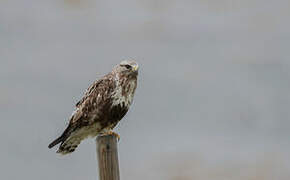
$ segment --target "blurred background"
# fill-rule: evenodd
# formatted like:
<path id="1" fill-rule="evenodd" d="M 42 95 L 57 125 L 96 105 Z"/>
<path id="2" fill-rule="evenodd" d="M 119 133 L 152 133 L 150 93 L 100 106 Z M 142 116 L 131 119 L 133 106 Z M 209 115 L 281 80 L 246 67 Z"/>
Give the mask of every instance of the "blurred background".
<path id="1" fill-rule="evenodd" d="M 97 165 L 94 139 L 85 140 L 73 154 L 66 156 L 60 156 L 47 148 L 48 143 L 61 134 L 74 108 L 74 104 L 81 98 L 84 91 L 93 81 L 111 70 L 114 65 L 125 59 L 136 59 L 140 65 L 139 86 L 136 93 L 133 105 L 129 112 L 116 129 L 121 136 L 119 144 L 119 154 L 121 169 L 121 179 L 195 180 L 290 180 L 290 120 L 290 59 L 290 1 L 286 0 L 218 0 L 124 0 L 120 1 L 104 0 L 28 0 L 24 1 L 8 0 L 0 0 L 0 111 L 1 117 L 0 136 L 1 146 L 0 161 L 0 179 L 64 179 L 77 180 L 82 179 L 93 180 L 97 179 Z"/>

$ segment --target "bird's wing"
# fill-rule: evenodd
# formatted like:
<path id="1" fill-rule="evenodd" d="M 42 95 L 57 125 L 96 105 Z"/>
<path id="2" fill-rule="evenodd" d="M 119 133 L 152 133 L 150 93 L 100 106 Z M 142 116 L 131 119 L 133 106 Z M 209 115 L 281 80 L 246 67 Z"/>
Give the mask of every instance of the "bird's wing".
<path id="1" fill-rule="evenodd" d="M 97 88 L 100 83 L 101 85 L 101 83 L 103 79 L 99 79 L 99 80 L 94 81 L 86 90 L 82 98 L 77 102 L 75 106 L 78 108 L 88 97 L 95 89 L 96 91 L 96 87 Z"/>
<path id="2" fill-rule="evenodd" d="M 76 110 L 73 114 L 70 121 L 70 124 L 74 124 L 77 122 L 81 123 L 84 125 L 88 125 L 88 122 L 89 124 L 91 119 L 90 117 L 95 114 L 98 110 L 102 109 L 103 106 L 107 104 L 111 97 L 111 94 L 115 86 L 115 84 L 111 74 L 108 74 L 101 79 L 96 81 L 88 88 L 83 97 L 76 105 Z"/>
<path id="3" fill-rule="evenodd" d="M 110 101 L 111 94 L 115 86 L 114 80 L 110 74 L 108 74 L 101 79 L 94 82 L 88 89 L 81 100 L 76 104 L 76 109 L 72 115 L 69 122 L 68 126 L 65 130 L 60 137 L 53 141 L 49 146 L 49 148 L 51 148 L 56 145 L 56 144 L 65 142 L 66 140 L 72 133 L 85 126 L 87 126 L 93 123 L 94 118 L 93 118 L 98 111 L 102 111 L 103 107 L 107 105 L 111 102 Z"/>

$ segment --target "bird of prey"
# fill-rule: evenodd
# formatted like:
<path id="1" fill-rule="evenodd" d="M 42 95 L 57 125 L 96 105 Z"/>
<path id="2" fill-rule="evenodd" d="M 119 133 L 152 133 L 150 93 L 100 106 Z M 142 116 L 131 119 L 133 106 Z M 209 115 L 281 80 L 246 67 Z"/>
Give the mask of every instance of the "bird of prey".
<path id="1" fill-rule="evenodd" d="M 51 148 L 60 143 L 57 153 L 64 154 L 68 154 L 74 151 L 83 139 L 89 137 L 94 137 L 101 134 L 109 134 L 117 136 L 119 139 L 119 135 L 111 130 L 117 125 L 117 124 L 126 114 L 132 102 L 137 85 L 138 65 L 135 61 L 123 61 L 114 67 L 112 71 L 98 80 L 97 80 L 89 87 L 80 101 L 76 103 L 76 108 L 71 117 L 68 126 L 64 131 L 61 136 L 52 142 L 48 147 Z"/>

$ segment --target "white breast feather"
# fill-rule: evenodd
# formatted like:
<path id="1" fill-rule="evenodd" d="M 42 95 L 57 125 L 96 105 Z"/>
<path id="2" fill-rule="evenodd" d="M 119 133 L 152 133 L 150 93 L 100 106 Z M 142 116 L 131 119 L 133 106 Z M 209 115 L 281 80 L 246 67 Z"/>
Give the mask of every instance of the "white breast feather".
<path id="1" fill-rule="evenodd" d="M 116 89 L 113 94 L 113 102 L 112 104 L 113 106 L 121 104 L 121 105 L 130 106 L 132 102 L 134 94 L 134 90 L 136 85 L 134 81 L 129 81 L 129 83 L 125 85 L 128 87 L 130 87 L 131 88 L 127 90 L 128 92 L 128 96 L 127 98 L 121 94 L 123 89 L 120 83 L 118 75 L 115 80 L 116 84 Z"/>

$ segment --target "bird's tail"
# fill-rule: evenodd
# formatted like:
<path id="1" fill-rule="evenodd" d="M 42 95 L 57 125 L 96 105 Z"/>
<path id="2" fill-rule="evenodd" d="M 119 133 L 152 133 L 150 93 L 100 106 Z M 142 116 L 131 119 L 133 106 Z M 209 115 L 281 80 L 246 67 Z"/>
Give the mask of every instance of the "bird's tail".
<path id="1" fill-rule="evenodd" d="M 64 135 L 63 135 L 59 137 L 53 141 L 53 142 L 48 145 L 48 148 L 51 148 L 60 143 L 64 141 L 66 140 L 64 139 L 66 139 Z"/>
<path id="2" fill-rule="evenodd" d="M 67 128 L 62 135 L 58 138 L 53 141 L 53 142 L 49 144 L 48 148 L 51 148 L 60 143 L 61 143 L 57 151 L 57 153 L 59 153 L 63 155 L 71 153 L 75 150 L 80 143 L 83 138 L 72 136 L 69 135 L 71 134 L 67 132 L 69 132 Z"/>
<path id="3" fill-rule="evenodd" d="M 72 137 L 68 138 L 64 141 L 63 141 L 59 147 L 58 151 L 56 152 L 61 154 L 63 155 L 68 154 L 74 152 L 77 147 L 80 143 L 82 139 L 83 138 L 75 137 Z"/>

